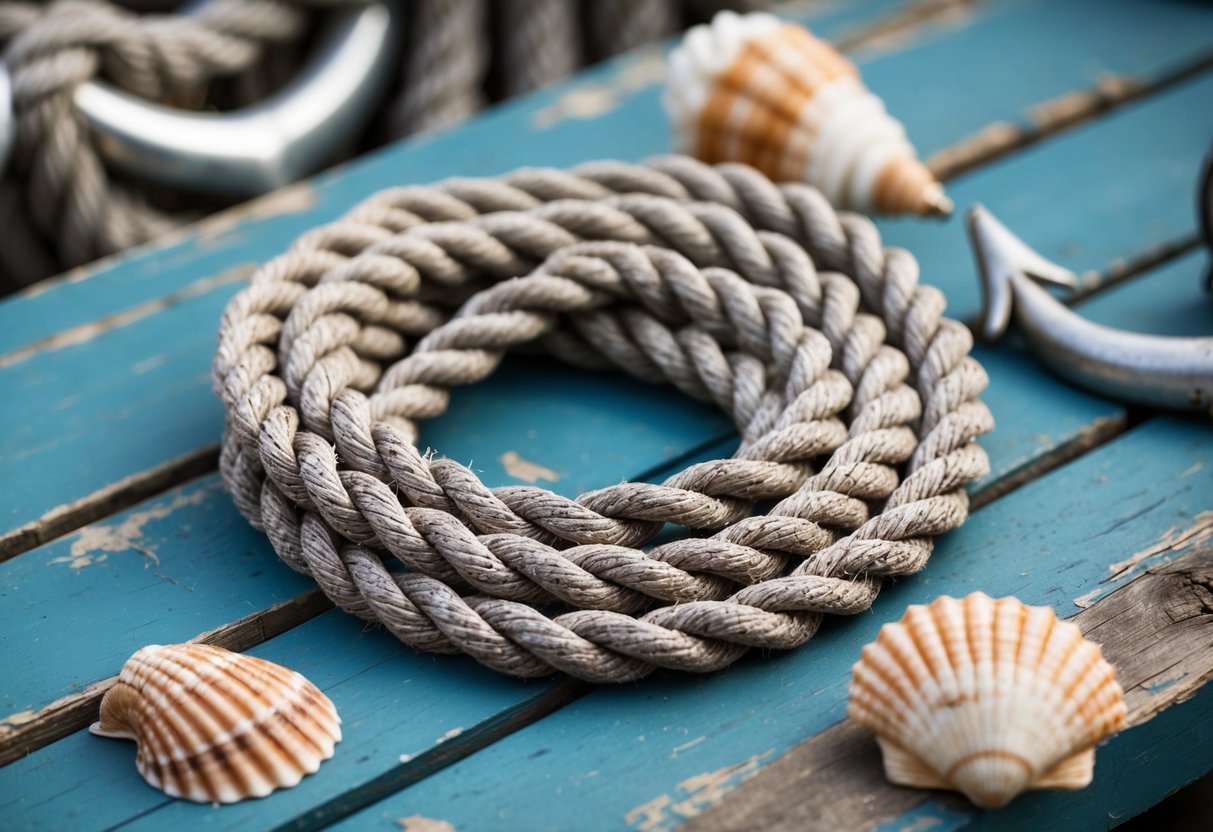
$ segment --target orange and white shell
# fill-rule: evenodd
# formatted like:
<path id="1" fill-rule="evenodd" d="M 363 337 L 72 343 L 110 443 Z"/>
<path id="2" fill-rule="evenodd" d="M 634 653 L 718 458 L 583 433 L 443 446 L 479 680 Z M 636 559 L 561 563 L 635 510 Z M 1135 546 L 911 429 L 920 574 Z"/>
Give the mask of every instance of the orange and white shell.
<path id="1" fill-rule="evenodd" d="M 1126 708 L 1114 669 L 1103 657 L 1099 646 L 1085 639 L 1076 624 L 1058 620 L 1050 607 L 1029 607 L 1014 598 L 993 599 L 979 592 L 960 600 L 943 596 L 928 606 L 910 606 L 900 622 L 885 625 L 854 666 L 849 692 L 848 717 L 876 732 L 888 780 L 899 785 L 957 790 L 983 809 L 1001 807 L 1026 789 L 1077 789 L 1088 785 L 1093 777 L 1094 745 L 1125 726 Z"/>
<path id="2" fill-rule="evenodd" d="M 166 646 L 152 645 L 140 649 L 124 664 L 116 684 L 105 694 L 100 707 L 100 721 L 90 727 L 93 734 L 136 740 L 138 747 L 136 765 L 146 782 L 172 796 L 206 803 L 231 803 L 250 797 L 263 797 L 278 788 L 294 786 L 333 755 L 335 744 L 341 739 L 340 720 L 331 701 L 301 674 L 275 664 L 212 646 L 192 643 Z"/>
<path id="3" fill-rule="evenodd" d="M 902 125 L 888 114 L 882 101 L 864 86 L 854 65 L 829 44 L 813 36 L 808 30 L 765 13 L 739 14 L 723 10 L 709 23 L 692 28 L 669 57 L 665 106 L 673 124 L 677 149 L 710 163 L 731 161 L 748 163 L 775 180 L 800 180 L 819 188 L 835 207 L 890 214 L 949 214 L 952 206 L 938 181 L 918 159 Z"/>

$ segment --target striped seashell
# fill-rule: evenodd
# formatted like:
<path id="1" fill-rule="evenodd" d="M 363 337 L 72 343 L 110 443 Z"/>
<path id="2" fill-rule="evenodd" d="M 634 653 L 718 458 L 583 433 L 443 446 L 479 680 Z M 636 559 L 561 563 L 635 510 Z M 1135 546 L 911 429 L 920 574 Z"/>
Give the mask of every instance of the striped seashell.
<path id="1" fill-rule="evenodd" d="M 102 698 L 99 721 L 89 728 L 96 735 L 136 740 L 138 747 L 136 766 L 146 782 L 170 795 L 202 803 L 231 803 L 250 797 L 263 797 L 278 788 L 293 786 L 333 755 L 335 743 L 341 739 L 340 720 L 331 701 L 301 674 L 267 661 L 207 645 L 192 643 L 166 646 L 152 645 L 140 649 L 124 664 L 117 682 Z"/>
<path id="2" fill-rule="evenodd" d="M 900 622 L 885 625 L 854 666 L 848 710 L 850 718 L 876 732 L 888 780 L 899 785 L 957 790 L 983 808 L 999 808 L 1027 789 L 1078 789 L 1090 784 L 1093 776 L 1095 745 L 1125 726 L 1126 708 L 1114 669 L 1103 657 L 1099 646 L 1085 639 L 1076 624 L 1058 620 L 1050 607 L 1028 607 L 1013 597 L 995 600 L 979 592 L 960 600 L 942 596 L 928 606 L 910 606 Z"/>
<path id="3" fill-rule="evenodd" d="M 748 163 L 775 180 L 800 180 L 819 188 L 835 207 L 890 214 L 948 215 L 953 207 L 938 181 L 917 158 L 901 124 L 886 113 L 883 102 L 864 86 L 854 65 L 829 44 L 813 36 L 807 29 L 762 12 L 742 15 L 723 10 L 709 23 L 691 28 L 669 58 L 665 106 L 673 124 L 677 149 L 710 163 L 732 161 Z"/>

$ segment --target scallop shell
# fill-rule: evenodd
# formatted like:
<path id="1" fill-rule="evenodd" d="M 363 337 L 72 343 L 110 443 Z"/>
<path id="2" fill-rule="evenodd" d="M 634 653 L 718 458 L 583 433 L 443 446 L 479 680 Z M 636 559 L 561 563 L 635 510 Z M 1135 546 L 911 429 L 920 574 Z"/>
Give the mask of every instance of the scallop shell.
<path id="1" fill-rule="evenodd" d="M 710 163 L 735 161 L 747 163 L 776 180 L 802 180 L 820 189 L 836 207 L 895 214 L 948 215 L 953 207 L 938 181 L 917 158 L 901 124 L 886 113 L 883 102 L 864 86 L 854 65 L 827 43 L 813 36 L 808 30 L 765 13 L 738 14 L 724 10 L 709 23 L 692 28 L 670 56 L 665 105 L 673 123 L 677 148 Z"/>
<path id="2" fill-rule="evenodd" d="M 1103 657 L 1099 646 L 1085 639 L 1076 624 L 1058 620 L 1050 607 L 1028 607 L 1013 597 L 996 600 L 976 592 L 961 600 L 943 596 L 928 606 L 910 606 L 900 622 L 885 625 L 854 666 L 849 696 L 848 716 L 876 732 L 888 780 L 899 785 L 957 790 L 983 808 L 1000 808 L 1025 789 L 1078 789 L 1091 783 L 1096 743 L 1125 727 L 1126 709 L 1114 669 Z"/>
<path id="3" fill-rule="evenodd" d="M 207 803 L 232 803 L 248 797 L 263 797 L 278 788 L 293 786 L 333 755 L 335 743 L 341 739 L 340 720 L 331 701 L 302 675 L 273 663 L 212 646 L 192 643 L 166 646 L 152 645 L 140 649 L 124 664 L 116 684 L 105 694 L 100 707 L 100 721 L 90 727 L 93 734 L 136 740 L 138 747 L 136 766 L 146 782 L 172 796 Z"/>

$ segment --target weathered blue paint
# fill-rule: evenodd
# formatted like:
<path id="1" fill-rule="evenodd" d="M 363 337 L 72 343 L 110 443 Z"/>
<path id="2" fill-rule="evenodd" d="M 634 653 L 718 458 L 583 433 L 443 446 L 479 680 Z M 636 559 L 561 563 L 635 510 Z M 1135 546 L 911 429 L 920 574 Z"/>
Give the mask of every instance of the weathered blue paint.
<path id="1" fill-rule="evenodd" d="M 1097 323 L 1132 331 L 1179 336 L 1213 336 L 1213 296 L 1203 288 L 1203 278 L 1213 253 L 1202 247 L 1174 259 L 1140 278 L 1111 288 L 1076 306 L 1078 313 Z"/>
<path id="2" fill-rule="evenodd" d="M 978 345 L 972 354 L 983 364 L 991 382 L 982 397 L 996 420 L 995 430 L 980 440 L 990 459 L 990 473 L 973 484 L 973 488 L 981 489 L 1014 474 L 1071 443 L 1084 440 L 1087 432 L 1109 423 L 1119 423 L 1125 416 L 1120 406 L 1094 397 L 1047 374 L 1029 357 L 1004 348 L 989 348 Z"/>
<path id="3" fill-rule="evenodd" d="M 0 676 L 5 680 L 0 695 L 0 716 L 41 707 L 62 696 L 115 673 L 126 657 L 147 643 L 181 641 L 306 591 L 313 584 L 276 560 L 264 536 L 242 520 L 215 475 L 166 494 L 0 565 Z"/>
<path id="4" fill-rule="evenodd" d="M 331 695 L 342 717 L 344 739 L 337 757 L 301 786 L 261 800 L 219 810 L 170 801 L 142 783 L 132 765 L 132 746 L 102 740 L 81 731 L 0 770 L 0 814 L 30 828 L 103 829 L 125 819 L 142 818 L 148 829 L 187 828 L 211 822 L 254 829 L 278 824 L 314 811 L 359 789 L 381 788 L 383 779 L 411 777 L 414 770 L 428 771 L 434 764 L 431 758 L 449 748 L 477 741 L 477 735 L 552 691 L 554 680 L 528 682 L 505 678 L 466 659 L 416 654 L 388 636 L 335 609 L 248 652 L 302 671 Z M 92 676 L 81 673 L 81 682 L 113 674 L 133 649 L 122 642 L 130 636 L 121 617 L 111 616 L 96 604 L 70 611 L 61 604 L 39 618 L 42 639 L 55 641 L 55 660 L 28 668 L 23 663 L 14 670 L 33 670 L 60 681 L 76 662 L 104 665 Z M 199 542 L 199 558 L 216 561 L 192 571 L 208 575 L 196 589 L 204 605 L 220 603 L 218 581 L 229 580 L 239 594 L 252 576 L 224 572 L 223 553 L 210 550 L 205 539 Z M 178 609 L 164 610 L 165 620 L 139 626 L 135 646 L 184 638 L 193 633 L 178 623 Z M 139 610 L 149 615 L 165 593 L 156 585 L 125 591 L 141 598 Z M 731 452 L 729 443 L 710 445 L 673 464 L 675 468 Z M 68 618 L 90 618 L 94 632 L 77 645 L 80 636 L 57 624 Z M 283 569 L 265 543 L 258 553 L 268 573 Z M 648 472 L 648 479 L 659 480 L 673 473 L 670 467 L 658 467 Z M 107 805 L 94 811 L 82 807 L 100 799 Z"/>
<path id="5" fill-rule="evenodd" d="M 579 828 L 588 816 L 599 829 L 629 825 L 650 832 L 675 828 L 692 812 L 721 797 L 714 787 L 735 765 L 756 771 L 796 743 L 843 719 L 851 663 L 884 622 L 898 618 L 909 603 L 924 603 L 941 594 L 962 595 L 974 590 L 1014 595 L 1031 604 L 1048 604 L 1067 617 L 1079 611 L 1074 603 L 1108 575 L 1108 565 L 1150 548 L 1173 530 L 1204 522 L 1196 517 L 1211 506 L 1213 449 L 1207 425 L 1159 418 L 975 513 L 961 529 L 943 538 L 925 572 L 887 587 L 870 614 L 829 621 L 815 640 L 797 652 L 745 659 L 725 672 L 704 677 L 671 674 L 649 679 L 642 685 L 602 689 L 350 819 L 347 828 L 388 828 L 396 818 L 417 814 L 448 821 L 458 828 Z M 1180 781 L 1181 769 L 1176 767 L 1166 779 Z M 1187 776 L 1205 771 L 1194 762 Z M 1098 768 L 1098 780 L 1111 766 Z"/>
<path id="6" fill-rule="evenodd" d="M 1203 105 L 1213 98 L 1213 76 L 1205 74 L 1166 91 L 958 179 L 949 185 L 949 193 L 961 209 L 979 201 L 1046 258 L 1079 272 L 1107 269 L 1113 264 L 1196 231 L 1194 197 L 1200 161 L 1208 151 L 1208 137 L 1213 134 L 1213 109 Z M 887 242 L 910 249 L 919 259 L 924 279 L 947 292 L 951 314 L 964 318 L 975 315 L 980 307 L 980 290 L 960 215 L 942 226 L 892 219 L 878 223 Z M 1191 129 L 1175 129 L 1176 124 L 1190 125 Z"/>

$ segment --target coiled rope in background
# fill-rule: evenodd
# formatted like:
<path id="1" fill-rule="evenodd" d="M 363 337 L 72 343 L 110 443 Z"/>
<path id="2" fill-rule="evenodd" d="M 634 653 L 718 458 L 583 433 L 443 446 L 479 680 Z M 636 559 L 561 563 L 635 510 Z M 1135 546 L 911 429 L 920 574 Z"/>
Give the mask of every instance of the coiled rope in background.
<path id="1" fill-rule="evenodd" d="M 213 376 L 226 413 L 221 473 L 243 515 L 267 534 L 283 561 L 312 577 L 335 603 L 423 651 L 466 654 L 504 673 L 532 677 L 560 671 L 600 683 L 637 679 L 659 667 L 705 672 L 726 666 L 752 647 L 791 649 L 809 640 L 825 613 L 852 614 L 871 606 L 883 578 L 916 572 L 926 564 L 934 536 L 958 527 L 968 513 L 965 485 L 986 472 L 988 460 L 973 440 L 993 424 L 978 396 L 987 383 L 966 327 L 943 317 L 943 295 L 918 283 L 917 261 L 905 251 L 884 248 L 870 220 L 835 210 L 810 186 L 772 183 L 744 165 L 709 167 L 680 156 L 637 165 L 601 161 L 567 171 L 521 170 L 494 180 L 458 180 L 381 192 L 339 221 L 311 232 L 260 271 L 224 312 Z M 475 383 L 493 371 L 508 348 L 537 341 L 559 358 L 589 367 L 613 366 L 716 404 L 735 419 L 742 443 L 734 457 L 693 465 L 661 484 L 624 483 L 569 499 L 536 487 L 487 488 L 470 469 L 419 448 L 417 422 L 443 413 L 453 386 Z M 714 534 L 641 550 L 667 522 Z M 755 502 L 778 500 L 768 514 L 754 515 Z"/>
<path id="2" fill-rule="evenodd" d="M 13 157 L 0 182 L 0 295 L 63 270 L 152 239 L 216 206 L 216 202 L 147 187 L 110 173 L 94 148 L 86 126 L 72 105 L 75 87 L 97 75 L 147 100 L 210 107 L 207 89 L 214 82 L 235 77 L 241 81 L 235 104 L 246 104 L 272 82 L 257 82 L 267 71 L 267 54 L 298 46 L 314 27 L 317 9 L 367 0 L 214 0 L 190 15 L 166 13 L 138 14 L 104 0 L 55 0 L 46 4 L 0 0 L 0 42 L 12 81 L 17 134 Z M 400 86 L 376 135 L 388 139 L 445 126 L 471 115 L 491 99 L 511 96 L 560 80 L 589 60 L 598 60 L 669 34 L 707 12 L 697 0 L 609 0 L 582 5 L 575 0 L 418 0 L 408 2 Z M 150 3 L 126 1 L 141 9 Z"/>

